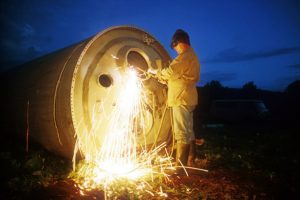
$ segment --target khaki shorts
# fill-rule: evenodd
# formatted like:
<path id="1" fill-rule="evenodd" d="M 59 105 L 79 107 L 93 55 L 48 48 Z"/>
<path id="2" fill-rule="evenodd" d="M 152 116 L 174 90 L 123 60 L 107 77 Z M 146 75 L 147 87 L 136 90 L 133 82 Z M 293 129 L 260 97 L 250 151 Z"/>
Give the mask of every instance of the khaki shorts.
<path id="1" fill-rule="evenodd" d="M 175 140 L 180 143 L 188 144 L 193 140 L 195 140 L 195 136 L 193 128 L 193 112 L 195 108 L 195 106 L 191 106 L 181 105 L 182 106 L 177 106 L 171 107 L 172 109 L 172 126 L 173 132 L 175 136 Z"/>

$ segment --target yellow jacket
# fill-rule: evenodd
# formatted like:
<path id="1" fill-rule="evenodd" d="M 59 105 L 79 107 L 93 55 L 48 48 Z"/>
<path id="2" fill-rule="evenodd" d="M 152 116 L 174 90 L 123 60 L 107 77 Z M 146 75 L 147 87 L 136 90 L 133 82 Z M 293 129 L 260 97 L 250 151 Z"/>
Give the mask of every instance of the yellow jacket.
<path id="1" fill-rule="evenodd" d="M 158 77 L 164 81 L 166 81 L 168 86 L 168 106 L 176 106 L 183 105 L 194 106 L 198 104 L 198 96 L 197 92 L 196 85 L 199 80 L 200 76 L 200 64 L 197 56 L 192 47 L 190 47 L 184 52 L 178 55 L 171 63 L 167 68 L 163 69 L 158 73 Z"/>

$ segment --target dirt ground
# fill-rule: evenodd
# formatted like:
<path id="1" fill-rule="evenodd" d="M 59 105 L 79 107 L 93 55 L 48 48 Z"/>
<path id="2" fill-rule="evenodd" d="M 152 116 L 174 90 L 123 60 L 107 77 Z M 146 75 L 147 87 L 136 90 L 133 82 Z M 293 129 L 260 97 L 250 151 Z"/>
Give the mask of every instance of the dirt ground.
<path id="1" fill-rule="evenodd" d="M 267 194 L 255 190 L 255 186 L 250 183 L 242 182 L 239 180 L 233 180 L 237 177 L 230 177 L 228 173 L 223 171 L 214 171 L 216 172 L 192 174 L 189 176 L 173 176 L 167 184 L 167 185 L 174 190 L 169 192 L 165 191 L 168 197 L 150 196 L 149 194 L 148 199 L 196 199 L 267 199 Z M 104 199 L 104 191 L 93 191 L 87 192 L 83 195 L 80 194 L 80 189 L 76 187 L 74 181 L 69 179 L 66 179 L 49 185 L 48 187 L 35 191 L 34 194 L 28 196 L 29 199 L 38 195 L 42 199 Z M 118 199 L 130 199 L 128 198 L 120 195 Z"/>
<path id="2" fill-rule="evenodd" d="M 168 199 L 172 200 L 191 199 L 229 199 L 243 199 L 247 200 L 262 199 L 276 199 L 271 192 L 266 190 L 269 188 L 265 186 L 261 187 L 263 183 L 258 183 L 249 177 L 238 175 L 226 170 L 219 169 L 208 172 L 200 172 L 192 170 L 189 171 L 189 176 L 179 176 L 177 175 L 171 176 L 169 181 L 166 181 L 166 185 L 164 187 L 167 197 L 144 195 L 148 199 Z M 103 191 L 97 191 L 97 190 L 86 192 L 82 195 L 79 189 L 74 181 L 70 179 L 66 179 L 58 181 L 54 181 L 47 186 L 31 192 L 26 198 L 33 199 L 37 196 L 41 199 L 79 199 L 105 199 Z M 125 194 L 118 197 L 117 199 L 136 199 L 134 198 L 130 198 L 130 195 Z M 271 184 L 266 182 L 264 184 Z"/>
<path id="3" fill-rule="evenodd" d="M 111 199 L 171 199 L 241 199 L 245 200 L 270 199 L 297 199 L 300 182 L 300 158 L 298 149 L 300 128 L 287 126 L 276 126 L 272 124 L 267 126 L 221 126 L 213 128 L 202 127 L 200 136 L 206 140 L 202 146 L 197 146 L 197 154 L 196 167 L 210 170 L 206 172 L 189 170 L 189 176 L 172 175 L 168 180 L 163 181 L 162 190 L 168 196 L 144 195 L 143 198 L 129 192 L 125 192 Z M 86 192 L 82 195 L 80 189 L 68 176 L 71 169 L 71 163 L 40 148 L 31 148 L 29 153 L 24 153 L 24 144 L 20 144 L 2 146 L 1 153 L 1 199 L 104 199 L 105 193 L 101 191 L 94 191 Z M 154 187 L 159 188 L 159 184 Z"/>

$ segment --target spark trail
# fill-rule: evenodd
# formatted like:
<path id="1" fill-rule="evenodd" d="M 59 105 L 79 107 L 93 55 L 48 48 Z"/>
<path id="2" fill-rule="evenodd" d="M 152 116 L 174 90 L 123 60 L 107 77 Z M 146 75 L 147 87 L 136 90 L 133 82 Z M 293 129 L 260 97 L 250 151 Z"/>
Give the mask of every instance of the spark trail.
<path id="1" fill-rule="evenodd" d="M 79 135 L 77 138 L 77 149 L 84 148 L 84 155 L 85 159 L 83 164 L 79 166 L 75 174 L 75 180 L 83 190 L 100 189 L 106 191 L 112 195 L 116 188 L 126 182 L 126 190 L 145 191 L 149 194 L 165 195 L 162 190 L 154 191 L 149 182 L 154 181 L 156 175 L 164 175 L 167 179 L 166 169 L 175 169 L 172 165 L 172 158 L 166 153 L 160 156 L 159 152 L 165 148 L 165 144 L 160 145 L 154 149 L 148 151 L 145 145 L 137 145 L 137 139 L 138 135 L 144 135 L 147 123 L 143 114 L 145 107 L 146 96 L 144 92 L 143 84 L 133 67 L 129 67 L 126 71 L 122 79 L 122 89 L 117 96 L 115 105 L 112 111 L 108 116 L 108 123 L 105 130 L 105 138 L 101 145 L 93 141 L 93 134 L 87 134 L 91 138 L 83 139 Z"/>

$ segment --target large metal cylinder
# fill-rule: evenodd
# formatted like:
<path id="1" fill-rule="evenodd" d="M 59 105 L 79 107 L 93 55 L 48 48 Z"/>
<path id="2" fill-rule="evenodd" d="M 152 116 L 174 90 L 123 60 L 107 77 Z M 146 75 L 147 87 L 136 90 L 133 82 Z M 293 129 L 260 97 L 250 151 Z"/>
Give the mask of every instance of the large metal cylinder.
<path id="1" fill-rule="evenodd" d="M 68 158 L 72 157 L 76 140 L 75 133 L 89 134 L 92 129 L 99 132 L 99 141 L 103 136 L 103 125 L 95 128 L 93 124 L 95 120 L 105 122 L 106 118 L 115 105 L 115 99 L 122 86 L 120 79 L 130 64 L 141 72 L 151 68 L 160 68 L 170 61 L 168 53 L 156 39 L 148 33 L 140 29 L 126 26 L 120 26 L 107 29 L 88 39 L 25 64 L 11 71 L 8 76 L 10 84 L 9 89 L 10 96 L 9 100 L 11 116 L 18 134 L 27 135 L 49 150 Z M 165 141 L 170 138 L 170 120 L 168 114 L 164 114 L 166 99 L 165 87 L 152 78 L 145 78 L 143 83 L 147 96 L 147 108 L 144 115 L 147 120 L 146 129 L 146 138 L 147 144 Z M 164 120 L 160 128 L 163 116 Z"/>

